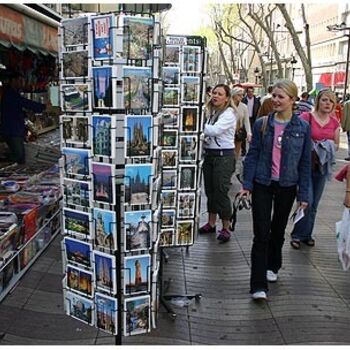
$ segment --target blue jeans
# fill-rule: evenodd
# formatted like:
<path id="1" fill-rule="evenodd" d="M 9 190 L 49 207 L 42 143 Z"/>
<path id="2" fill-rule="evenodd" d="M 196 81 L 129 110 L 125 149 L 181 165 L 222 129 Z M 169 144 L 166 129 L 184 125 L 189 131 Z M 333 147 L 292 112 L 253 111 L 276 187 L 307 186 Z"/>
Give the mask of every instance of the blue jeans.
<path id="1" fill-rule="evenodd" d="M 304 210 L 305 216 L 295 225 L 291 235 L 293 239 L 304 241 L 312 239 L 312 233 L 314 226 L 318 205 L 324 190 L 325 185 L 327 177 L 327 174 L 321 174 L 318 170 L 312 172 L 312 179 L 311 184 L 309 188 L 309 203 L 308 207 Z"/>

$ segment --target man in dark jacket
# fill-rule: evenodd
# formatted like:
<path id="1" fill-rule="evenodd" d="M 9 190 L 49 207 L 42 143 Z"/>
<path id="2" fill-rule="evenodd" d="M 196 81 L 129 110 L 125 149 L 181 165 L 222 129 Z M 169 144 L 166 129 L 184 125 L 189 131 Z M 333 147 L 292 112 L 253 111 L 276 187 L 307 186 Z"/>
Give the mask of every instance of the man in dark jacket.
<path id="1" fill-rule="evenodd" d="M 11 161 L 17 162 L 19 164 L 25 164 L 25 158 L 24 141 L 25 137 L 25 115 L 23 108 L 40 114 L 45 109 L 46 105 L 32 101 L 21 96 L 19 92 L 23 84 L 23 77 L 18 73 L 11 73 L 7 83 L 4 88 L 1 100 L 1 116 L 0 133 L 10 149 L 11 155 Z"/>

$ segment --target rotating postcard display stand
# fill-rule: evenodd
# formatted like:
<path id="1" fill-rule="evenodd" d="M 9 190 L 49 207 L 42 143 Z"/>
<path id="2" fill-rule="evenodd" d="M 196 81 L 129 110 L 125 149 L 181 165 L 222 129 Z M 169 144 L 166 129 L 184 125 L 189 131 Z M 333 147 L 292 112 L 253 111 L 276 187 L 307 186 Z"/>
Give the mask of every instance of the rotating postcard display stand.
<path id="1" fill-rule="evenodd" d="M 207 55 L 205 38 L 198 36 L 184 36 L 168 35 L 166 39 L 166 43 L 163 56 L 162 78 L 163 84 L 163 95 L 161 117 L 162 135 L 161 139 L 162 151 L 163 177 L 161 194 L 162 206 L 162 218 L 160 236 L 160 247 L 164 248 L 189 246 L 193 245 L 199 224 L 200 208 L 201 174 L 202 162 L 201 158 L 202 144 L 200 136 L 203 129 L 203 106 L 205 95 L 204 77 L 206 73 L 206 67 Z M 170 308 L 165 299 L 179 297 L 179 295 L 164 295 L 163 266 L 163 258 L 166 262 L 169 258 L 162 248 L 162 253 L 160 279 L 161 291 L 161 301 L 171 315 L 175 317 L 176 313 Z M 191 295 L 182 295 L 181 297 L 200 299 L 201 293 Z"/>
<path id="2" fill-rule="evenodd" d="M 159 94 L 160 25 L 152 15 L 130 15 L 110 13 L 96 16 L 90 15 L 62 21 L 60 29 L 60 81 L 61 107 L 64 112 L 60 119 L 62 157 L 60 161 L 62 190 L 64 194 L 62 252 L 65 276 L 63 280 L 65 310 L 68 315 L 115 336 L 116 344 L 122 344 L 122 335 L 126 336 L 146 333 L 155 327 L 158 294 L 157 285 L 159 266 L 157 251 L 160 239 L 158 225 L 161 210 L 160 191 L 161 178 L 160 163 L 161 148 L 158 144 Z"/>

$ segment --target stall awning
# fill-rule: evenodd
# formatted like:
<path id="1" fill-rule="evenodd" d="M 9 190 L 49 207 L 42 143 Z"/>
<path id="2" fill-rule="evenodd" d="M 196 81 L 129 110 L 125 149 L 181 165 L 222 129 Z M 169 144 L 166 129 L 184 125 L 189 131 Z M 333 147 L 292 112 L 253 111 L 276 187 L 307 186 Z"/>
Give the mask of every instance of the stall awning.
<path id="1" fill-rule="evenodd" d="M 46 54 L 56 55 L 58 50 L 58 44 L 57 36 L 58 38 L 57 28 L 52 27 L 35 19 L 25 15 L 5 5 L 0 5 L 0 44 L 6 47 L 13 46 L 22 51 L 28 49 L 34 52 L 39 52 L 48 55 Z"/>
<path id="2" fill-rule="evenodd" d="M 327 73 L 322 73 L 319 78 L 319 83 L 321 83 L 326 87 L 330 87 L 338 85 L 344 85 L 345 81 L 345 72 L 343 71 L 337 71 L 339 72 Z"/>

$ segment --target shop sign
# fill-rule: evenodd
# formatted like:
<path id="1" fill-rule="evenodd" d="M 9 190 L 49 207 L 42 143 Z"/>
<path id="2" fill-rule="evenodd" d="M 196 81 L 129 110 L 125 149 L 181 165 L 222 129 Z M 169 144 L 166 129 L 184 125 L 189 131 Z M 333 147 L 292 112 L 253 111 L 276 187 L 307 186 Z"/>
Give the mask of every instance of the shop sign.
<path id="1" fill-rule="evenodd" d="M 0 39 L 8 41 L 12 43 L 21 43 L 24 41 L 23 28 L 23 16 L 15 11 L 8 8 L 3 5 L 0 5 Z"/>
<path id="2" fill-rule="evenodd" d="M 166 45 L 187 45 L 187 38 L 184 36 L 167 36 L 166 39 Z"/>

